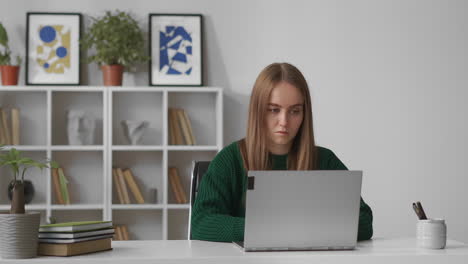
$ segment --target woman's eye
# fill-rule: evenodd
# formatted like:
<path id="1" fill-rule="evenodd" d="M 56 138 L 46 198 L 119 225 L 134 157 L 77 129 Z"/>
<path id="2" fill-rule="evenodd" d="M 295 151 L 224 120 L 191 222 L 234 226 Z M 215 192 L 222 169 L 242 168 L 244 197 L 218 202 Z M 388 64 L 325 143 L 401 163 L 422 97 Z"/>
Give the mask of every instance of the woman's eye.
<path id="1" fill-rule="evenodd" d="M 292 114 L 300 114 L 301 112 L 301 110 L 299 109 L 294 109 L 289 112 Z"/>
<path id="2" fill-rule="evenodd" d="M 277 108 L 270 108 L 272 109 L 268 109 L 268 111 L 274 113 L 278 113 L 279 111 L 279 109 Z"/>

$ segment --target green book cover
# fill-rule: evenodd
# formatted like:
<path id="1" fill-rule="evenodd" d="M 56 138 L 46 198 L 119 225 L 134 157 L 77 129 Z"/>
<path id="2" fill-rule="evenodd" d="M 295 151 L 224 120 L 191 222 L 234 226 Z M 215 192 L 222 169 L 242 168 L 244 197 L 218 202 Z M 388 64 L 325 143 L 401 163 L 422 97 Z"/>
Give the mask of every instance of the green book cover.
<path id="1" fill-rule="evenodd" d="M 87 230 L 88 231 L 102 229 L 112 227 L 112 221 L 79 221 L 75 222 L 68 222 L 52 224 L 45 225 L 41 225 L 39 229 L 39 232 L 72 232 L 83 231 Z"/>
<path id="2" fill-rule="evenodd" d="M 67 184 L 68 186 L 68 180 L 66 179 L 62 168 L 59 168 L 58 170 L 61 193 L 65 204 L 70 204 L 70 201 L 68 189 Z"/>

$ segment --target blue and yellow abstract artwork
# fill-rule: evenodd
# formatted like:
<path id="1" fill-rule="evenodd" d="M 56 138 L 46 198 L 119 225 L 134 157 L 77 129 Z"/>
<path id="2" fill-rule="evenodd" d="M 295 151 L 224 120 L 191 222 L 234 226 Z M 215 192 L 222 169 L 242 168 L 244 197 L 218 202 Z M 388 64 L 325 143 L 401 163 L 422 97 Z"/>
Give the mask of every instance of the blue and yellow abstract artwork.
<path id="1" fill-rule="evenodd" d="M 159 69 L 161 73 L 169 75 L 191 75 L 193 65 L 192 54 L 192 37 L 183 26 L 166 26 L 165 29 L 160 31 L 160 44 L 159 48 L 160 52 L 160 58 Z"/>
<path id="2" fill-rule="evenodd" d="M 41 42 L 36 47 L 37 56 L 36 61 L 43 70 L 47 73 L 64 74 L 67 69 L 70 69 L 71 64 L 70 61 L 71 30 L 62 25 L 45 25 L 38 28 L 37 33 Z"/>

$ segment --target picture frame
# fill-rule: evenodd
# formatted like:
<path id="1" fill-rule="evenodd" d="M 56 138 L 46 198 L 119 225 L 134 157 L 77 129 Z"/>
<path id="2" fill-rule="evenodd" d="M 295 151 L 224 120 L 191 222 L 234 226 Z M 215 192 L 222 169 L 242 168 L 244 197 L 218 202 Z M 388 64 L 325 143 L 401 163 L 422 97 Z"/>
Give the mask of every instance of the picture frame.
<path id="1" fill-rule="evenodd" d="M 26 26 L 26 58 L 25 63 L 26 85 L 80 85 L 80 46 L 82 15 L 79 13 L 58 13 L 28 12 Z"/>
<path id="2" fill-rule="evenodd" d="M 151 59 L 149 65 L 149 84 L 152 86 L 203 86 L 203 26 L 201 14 L 155 14 L 153 13 L 149 15 L 149 53 Z"/>

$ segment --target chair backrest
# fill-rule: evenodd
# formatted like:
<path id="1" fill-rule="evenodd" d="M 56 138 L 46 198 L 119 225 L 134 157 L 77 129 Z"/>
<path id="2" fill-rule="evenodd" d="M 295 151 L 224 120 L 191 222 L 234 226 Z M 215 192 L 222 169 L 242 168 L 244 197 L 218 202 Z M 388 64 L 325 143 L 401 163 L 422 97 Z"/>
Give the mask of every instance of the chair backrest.
<path id="1" fill-rule="evenodd" d="M 203 176 L 206 172 L 209 166 L 210 162 L 211 161 L 193 161 L 192 164 L 191 186 L 190 193 L 190 208 L 189 213 L 188 234 L 188 239 L 191 239 L 191 220 L 192 208 L 195 201 L 196 196 L 198 192 L 198 188 L 200 183 Z"/>

